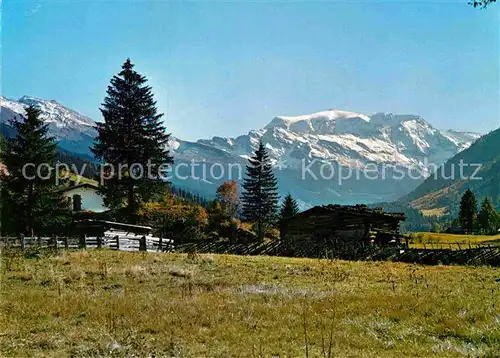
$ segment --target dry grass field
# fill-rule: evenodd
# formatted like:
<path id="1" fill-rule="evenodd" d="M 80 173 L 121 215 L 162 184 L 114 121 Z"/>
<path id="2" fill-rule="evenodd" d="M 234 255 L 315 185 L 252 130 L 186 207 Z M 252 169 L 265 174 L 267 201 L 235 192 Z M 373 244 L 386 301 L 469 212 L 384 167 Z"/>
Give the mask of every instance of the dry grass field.
<path id="1" fill-rule="evenodd" d="M 486 267 L 424 266 L 383 262 L 353 262 L 304 259 L 218 255 L 130 253 L 105 250 L 59 252 L 55 255 L 31 253 L 30 258 L 3 251 L 1 272 L 0 357 L 54 356 L 104 356 L 255 357 L 388 357 L 392 356 L 441 357 L 478 356 L 497 357 L 500 352 L 500 270 Z"/>
<path id="2" fill-rule="evenodd" d="M 492 246 L 500 246 L 500 235 L 493 236 L 479 235 L 464 235 L 440 233 L 421 232 L 419 233 L 414 233 L 410 234 L 410 247 L 417 248 L 440 248 L 447 249 L 451 247 L 451 249 L 459 249 L 459 244 L 462 249 L 471 247 L 478 247 L 491 245 Z"/>

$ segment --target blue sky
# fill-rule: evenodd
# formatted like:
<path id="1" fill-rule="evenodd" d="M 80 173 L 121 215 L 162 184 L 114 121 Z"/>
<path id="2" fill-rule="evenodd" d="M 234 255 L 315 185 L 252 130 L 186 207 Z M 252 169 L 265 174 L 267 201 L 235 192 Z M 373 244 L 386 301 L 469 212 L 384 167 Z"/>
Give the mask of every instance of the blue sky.
<path id="1" fill-rule="evenodd" d="M 234 136 L 262 127 L 276 115 L 297 115 L 332 108 L 368 113 L 383 112 L 419 114 L 437 127 L 486 132 L 500 126 L 499 61 L 499 7 L 497 3 L 485 10 L 472 9 L 465 0 L 449 2 L 367 1 L 335 2 L 214 2 L 120 1 L 36 1 L 2 0 L 2 94 L 10 98 L 17 98 L 25 94 L 58 101 L 100 121 L 99 107 L 110 79 L 129 56 L 139 71 L 147 75 L 170 132 L 179 138 L 191 140 L 215 135 Z"/>

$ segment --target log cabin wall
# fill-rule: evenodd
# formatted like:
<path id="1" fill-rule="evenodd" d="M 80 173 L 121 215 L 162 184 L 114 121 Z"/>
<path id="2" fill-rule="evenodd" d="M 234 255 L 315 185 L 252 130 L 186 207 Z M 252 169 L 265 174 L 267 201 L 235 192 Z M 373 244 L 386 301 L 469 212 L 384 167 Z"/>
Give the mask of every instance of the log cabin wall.
<path id="1" fill-rule="evenodd" d="M 287 220 L 282 224 L 281 231 L 281 237 L 283 242 L 290 246 L 297 247 L 302 247 L 302 245 L 325 245 L 329 242 L 339 242 L 340 241 L 352 244 L 358 242 L 369 242 L 372 240 L 379 244 L 386 244 L 393 238 L 399 238 L 399 224 L 400 220 L 404 220 L 404 215 L 400 213 L 385 213 L 380 209 L 370 209 L 363 205 L 351 206 L 329 205 L 315 207 L 299 214 Z"/>

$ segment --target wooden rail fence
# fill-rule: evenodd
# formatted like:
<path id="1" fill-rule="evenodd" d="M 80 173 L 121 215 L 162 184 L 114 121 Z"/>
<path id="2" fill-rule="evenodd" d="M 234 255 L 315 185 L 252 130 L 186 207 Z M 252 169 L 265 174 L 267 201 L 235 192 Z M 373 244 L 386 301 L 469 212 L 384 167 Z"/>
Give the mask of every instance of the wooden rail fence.
<path id="1" fill-rule="evenodd" d="M 15 247 L 23 249 L 35 246 L 54 248 L 77 249 L 104 248 L 126 251 L 165 252 L 173 251 L 183 253 L 193 252 L 204 253 L 246 255 L 257 255 L 320 258 L 354 260 L 394 261 L 432 265 L 442 264 L 475 265 L 487 265 L 500 267 L 500 246 L 485 246 L 476 248 L 446 249 L 429 249 L 398 247 L 382 247 L 371 245 L 346 246 L 330 244 L 324 245 L 310 245 L 296 249 L 291 249 L 278 240 L 269 242 L 238 243 L 216 242 L 201 242 L 182 244 L 174 248 L 172 240 L 137 235 L 135 236 L 96 237 L 23 237 L 19 238 L 7 237 L 0 238 L 0 247 Z"/>
<path id="2" fill-rule="evenodd" d="M 485 246 L 477 248 L 462 248 L 458 250 L 440 249 L 428 249 L 397 247 L 383 247 L 371 245 L 346 246 L 328 245 L 312 245 L 294 250 L 277 241 L 264 243 L 238 244 L 232 244 L 221 242 L 190 243 L 176 247 L 176 252 L 190 252 L 247 255 L 259 255 L 319 258 L 354 260 L 393 261 L 431 265 L 443 264 L 474 265 L 487 265 L 500 267 L 500 246 Z"/>
<path id="3" fill-rule="evenodd" d="M 68 249 L 107 248 L 115 250 L 128 251 L 168 252 L 173 250 L 173 245 L 171 240 L 154 237 L 142 236 L 138 235 L 134 236 L 117 236 L 111 237 L 17 237 L 4 237 L 0 238 L 0 246 L 5 247 L 16 247 L 22 249 L 36 246 L 57 249 L 61 248 Z"/>

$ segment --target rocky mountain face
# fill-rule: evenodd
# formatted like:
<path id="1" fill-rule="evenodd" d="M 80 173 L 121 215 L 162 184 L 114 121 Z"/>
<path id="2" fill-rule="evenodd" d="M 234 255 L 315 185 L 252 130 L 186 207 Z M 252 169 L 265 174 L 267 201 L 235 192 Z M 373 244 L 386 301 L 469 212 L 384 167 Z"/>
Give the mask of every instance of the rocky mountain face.
<path id="1" fill-rule="evenodd" d="M 96 123 L 91 119 L 71 109 L 64 106 L 53 100 L 45 100 L 28 96 L 24 96 L 16 101 L 1 97 L 0 126 L 2 133 L 7 136 L 12 135 L 12 129 L 7 121 L 12 118 L 22 118 L 25 114 L 25 107 L 32 104 L 40 108 L 44 120 L 49 126 L 49 132 L 57 141 L 59 146 L 64 149 L 76 153 L 89 154 L 89 147 L 97 133 L 94 127 Z"/>
<path id="2" fill-rule="evenodd" d="M 170 146 L 176 161 L 173 170 L 173 181 L 175 185 L 212 197 L 215 189 L 222 181 L 230 179 L 242 180 L 247 160 L 260 140 L 265 143 L 279 179 L 280 192 L 283 196 L 290 191 L 304 206 L 325 203 L 346 203 L 390 201 L 407 194 L 421 183 L 429 172 L 459 152 L 469 147 L 480 135 L 449 130 L 442 131 L 433 127 L 421 117 L 414 115 L 377 114 L 370 116 L 362 114 L 337 110 L 328 110 L 307 115 L 276 117 L 265 127 L 234 138 L 215 137 L 191 142 L 172 138 Z M 96 133 L 93 120 L 55 102 L 25 96 L 16 102 L 2 98 L 2 109 L 0 121 L 4 133 L 8 131 L 7 120 L 13 116 L 23 114 L 25 105 L 32 103 L 40 107 L 51 132 L 59 142 L 60 146 L 70 151 L 88 154 L 88 147 Z"/>
<path id="3" fill-rule="evenodd" d="M 173 140 L 172 147 L 178 162 L 199 164 L 200 166 L 191 169 L 195 176 L 206 178 L 195 183 L 198 191 L 211 192 L 218 183 L 219 165 L 214 163 L 222 163 L 225 173 L 224 179 L 234 178 L 238 173 L 228 168 L 230 163 L 240 165 L 243 169 L 249 154 L 260 140 L 265 143 L 276 170 L 282 194 L 293 193 L 303 204 L 375 202 L 395 200 L 419 185 L 434 168 L 467 147 L 478 138 L 480 134 L 451 131 L 441 131 L 433 127 L 421 117 L 414 115 L 377 114 L 370 116 L 356 113 L 334 110 L 330 110 L 307 115 L 292 117 L 276 117 L 266 127 L 235 138 L 215 137 L 211 139 L 192 142 Z M 183 185 L 181 180 L 176 184 Z"/>

